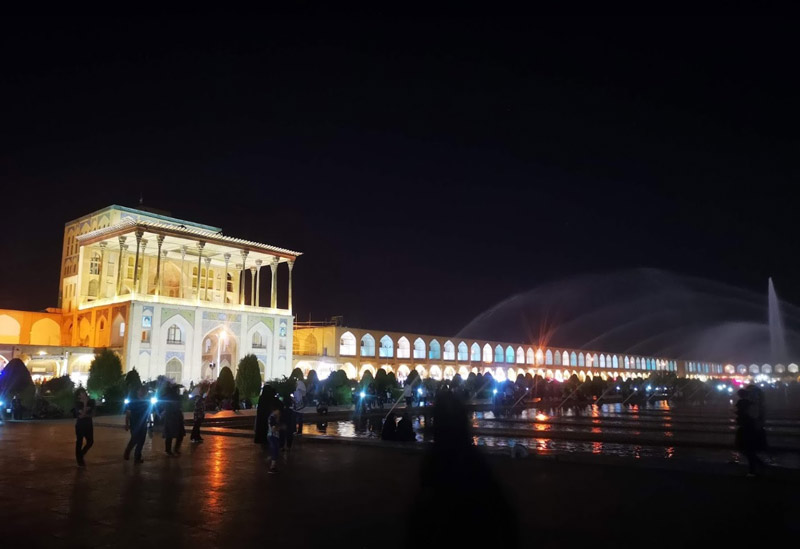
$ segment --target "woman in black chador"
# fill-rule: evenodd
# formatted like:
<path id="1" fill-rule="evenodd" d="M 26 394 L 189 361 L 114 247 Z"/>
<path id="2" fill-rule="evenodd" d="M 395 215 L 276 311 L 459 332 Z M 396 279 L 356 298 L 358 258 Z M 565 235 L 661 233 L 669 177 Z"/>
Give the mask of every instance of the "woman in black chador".
<path id="1" fill-rule="evenodd" d="M 185 434 L 184 417 L 181 409 L 177 386 L 173 386 L 168 389 L 166 393 L 166 398 L 163 404 L 164 426 L 163 434 L 165 441 L 165 451 L 167 455 L 180 455 L 180 447 Z M 174 450 L 172 444 L 173 440 L 175 440 Z"/>
<path id="2" fill-rule="evenodd" d="M 275 392 L 270 385 L 264 385 L 258 400 L 255 424 L 254 442 L 257 444 L 266 444 L 267 440 L 267 429 L 268 419 L 271 412 L 275 407 L 275 403 L 276 399 Z"/>

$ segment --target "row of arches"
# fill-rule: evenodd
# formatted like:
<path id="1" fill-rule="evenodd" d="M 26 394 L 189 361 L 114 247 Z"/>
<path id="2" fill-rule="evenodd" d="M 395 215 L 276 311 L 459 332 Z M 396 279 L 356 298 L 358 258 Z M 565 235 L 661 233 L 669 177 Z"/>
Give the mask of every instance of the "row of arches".
<path id="1" fill-rule="evenodd" d="M 643 373 L 606 371 L 602 372 L 582 371 L 557 368 L 535 368 L 495 367 L 485 366 L 479 367 L 463 365 L 441 365 L 405 364 L 395 365 L 385 364 L 378 367 L 368 363 L 356 366 L 348 361 L 338 367 L 344 371 L 349 379 L 360 379 L 369 371 L 374 378 L 379 368 L 389 373 L 393 373 L 400 382 L 404 381 L 413 369 L 423 378 L 430 378 L 438 380 L 450 380 L 458 374 L 465 380 L 471 373 L 485 375 L 489 374 L 497 381 L 516 380 L 518 376 L 528 374 L 549 380 L 564 381 L 574 375 L 581 381 L 598 377 L 604 379 L 620 377 L 624 379 L 629 379 L 647 376 Z M 312 363 L 302 362 L 297 364 L 306 376 L 312 368 Z"/>
<path id="2" fill-rule="evenodd" d="M 474 342 L 469 346 L 463 340 L 456 345 L 448 339 L 442 346 L 436 338 L 427 343 L 419 337 L 414 340 L 413 345 L 407 337 L 402 336 L 395 342 L 389 335 L 383 335 L 378 342 L 377 353 L 378 358 L 418 359 L 513 364 L 589 367 L 657 371 L 655 370 L 677 371 L 677 362 L 653 358 L 580 352 L 563 350 L 538 349 L 508 346 L 498 344 L 493 347 L 488 343 L 481 346 Z M 376 357 L 376 341 L 373 335 L 369 333 L 363 334 L 358 347 L 355 335 L 348 331 L 341 335 L 339 345 L 339 356 Z"/>

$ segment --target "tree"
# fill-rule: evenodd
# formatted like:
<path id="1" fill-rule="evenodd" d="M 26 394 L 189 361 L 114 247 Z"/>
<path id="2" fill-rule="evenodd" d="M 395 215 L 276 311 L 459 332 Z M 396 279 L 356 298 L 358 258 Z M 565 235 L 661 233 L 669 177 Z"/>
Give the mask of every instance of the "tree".
<path id="1" fill-rule="evenodd" d="M 35 387 L 31 377 L 30 373 L 24 363 L 19 358 L 15 358 L 8 362 L 8 363 L 0 373 L 0 400 L 2 400 L 8 405 L 14 396 L 18 397 L 22 405 L 29 410 L 33 408 L 35 397 Z"/>
<path id="2" fill-rule="evenodd" d="M 239 390 L 241 399 L 257 399 L 261 390 L 262 382 L 258 361 L 256 356 L 252 354 L 248 354 L 240 360 L 237 370 L 235 381 L 235 385 Z"/>
<path id="3" fill-rule="evenodd" d="M 43 383 L 41 389 L 44 397 L 63 414 L 67 414 L 71 410 L 74 405 L 74 383 L 68 375 L 55 377 Z"/>
<path id="4" fill-rule="evenodd" d="M 122 378 L 122 365 L 120 360 L 116 353 L 108 349 L 103 349 L 100 353 L 95 356 L 90 366 L 89 374 L 87 382 L 87 390 L 96 398 L 102 397 L 107 389 L 119 383 Z"/>
<path id="5" fill-rule="evenodd" d="M 229 367 L 224 366 L 220 371 L 217 381 L 217 390 L 219 395 L 223 398 L 230 398 L 233 394 L 235 387 L 235 383 L 233 375 Z"/>

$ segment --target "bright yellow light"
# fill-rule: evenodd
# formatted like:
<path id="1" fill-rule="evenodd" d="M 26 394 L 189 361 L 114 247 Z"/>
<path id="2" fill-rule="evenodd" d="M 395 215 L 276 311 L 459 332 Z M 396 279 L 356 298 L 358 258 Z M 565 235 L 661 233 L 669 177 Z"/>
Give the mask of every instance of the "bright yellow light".
<path id="1" fill-rule="evenodd" d="M 537 415 L 536 413 L 535 419 L 539 421 L 546 421 L 548 418 L 549 420 L 548 416 L 542 413 L 538 413 Z"/>
<path id="2" fill-rule="evenodd" d="M 41 349 L 38 353 L 39 356 L 43 356 L 46 355 L 46 352 L 42 350 Z"/>
<path id="3" fill-rule="evenodd" d="M 222 331 L 220 336 L 222 340 L 227 340 L 228 336 L 227 332 L 226 331 Z"/>

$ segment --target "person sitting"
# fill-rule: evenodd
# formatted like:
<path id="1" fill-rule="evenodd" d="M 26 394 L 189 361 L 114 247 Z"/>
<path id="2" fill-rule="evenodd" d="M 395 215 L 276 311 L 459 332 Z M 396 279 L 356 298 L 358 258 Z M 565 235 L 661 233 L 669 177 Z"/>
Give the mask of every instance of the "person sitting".
<path id="1" fill-rule="evenodd" d="M 406 411 L 397 425 L 396 434 L 396 440 L 403 441 L 416 441 L 416 435 L 413 429 L 409 414 Z"/>
<path id="2" fill-rule="evenodd" d="M 391 441 L 396 440 L 396 432 L 397 430 L 395 420 L 395 414 L 391 411 L 386 418 L 383 425 L 381 435 L 382 440 L 387 440 Z"/>

